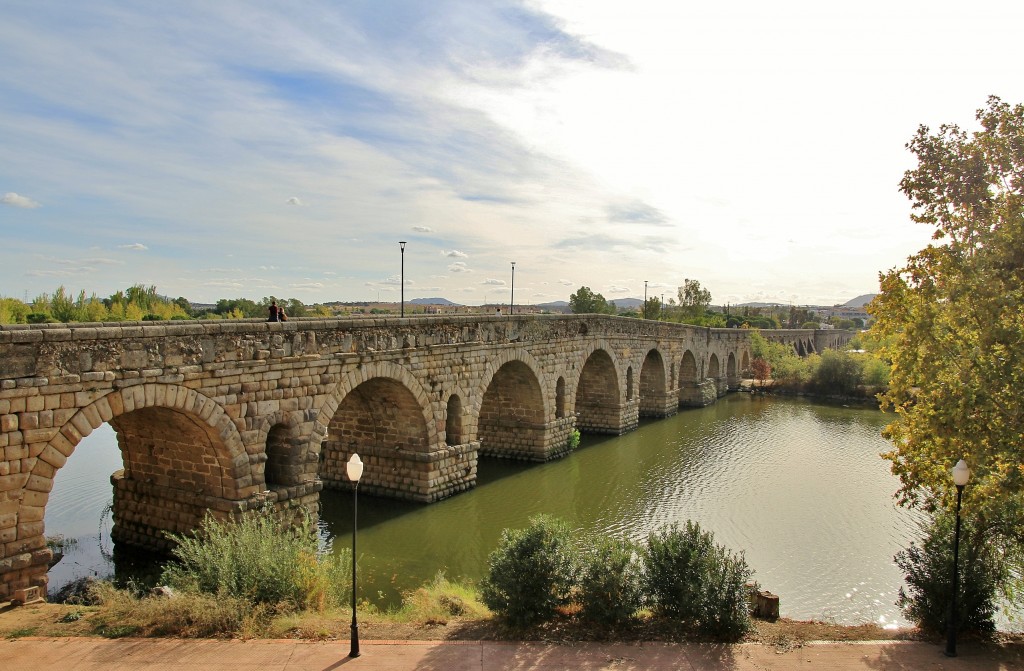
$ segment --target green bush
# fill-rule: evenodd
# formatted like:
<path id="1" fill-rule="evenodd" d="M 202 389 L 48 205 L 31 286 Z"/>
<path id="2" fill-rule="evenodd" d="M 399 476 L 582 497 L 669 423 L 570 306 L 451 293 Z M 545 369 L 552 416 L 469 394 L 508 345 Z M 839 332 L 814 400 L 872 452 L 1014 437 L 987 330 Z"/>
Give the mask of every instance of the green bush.
<path id="1" fill-rule="evenodd" d="M 852 395 L 861 381 L 862 366 L 860 362 L 849 353 L 832 350 L 825 350 L 820 357 L 820 362 L 813 376 L 812 385 L 818 393 Z"/>
<path id="2" fill-rule="evenodd" d="M 684 529 L 675 524 L 649 535 L 646 551 L 647 591 L 657 613 L 688 625 L 700 632 L 734 640 L 743 636 L 751 627 L 745 585 L 753 573 L 743 557 L 715 544 L 713 534 L 702 530 L 697 523 L 688 520 Z"/>
<path id="3" fill-rule="evenodd" d="M 508 620 L 514 626 L 524 626 L 553 618 L 557 608 L 568 603 L 578 573 L 568 527 L 565 522 L 544 515 L 531 518 L 529 528 L 518 530 L 504 529 L 499 545 L 490 555 L 488 574 L 481 584 L 481 598 L 489 609 Z"/>
<path id="4" fill-rule="evenodd" d="M 617 539 L 601 539 L 586 549 L 580 574 L 578 598 L 581 608 L 580 614 L 583 619 L 600 624 L 612 626 L 625 622 L 633 618 L 644 603 L 643 578 L 643 559 L 635 544 Z"/>
<path id="5" fill-rule="evenodd" d="M 947 512 L 940 512 L 923 524 L 924 537 L 920 544 L 911 543 L 908 548 L 897 553 L 894 558 L 897 565 L 905 574 L 906 586 L 900 588 L 897 604 L 908 618 L 923 630 L 938 633 L 946 631 L 949 612 L 952 602 L 952 576 L 955 517 Z M 958 629 L 985 633 L 995 630 L 996 598 L 1000 584 L 1007 578 L 1000 562 L 999 543 L 974 526 L 969 518 L 962 518 L 959 560 Z"/>
<path id="6" fill-rule="evenodd" d="M 177 544 L 172 553 L 177 561 L 168 565 L 163 572 L 162 581 L 176 588 L 243 599 L 252 604 L 285 605 L 305 609 L 323 610 L 343 605 L 350 595 L 350 555 L 346 550 L 336 554 L 319 550 L 317 537 L 307 516 L 296 530 L 290 528 L 275 517 L 271 509 L 250 515 L 237 522 L 219 521 L 208 514 L 194 536 L 168 535 Z"/>

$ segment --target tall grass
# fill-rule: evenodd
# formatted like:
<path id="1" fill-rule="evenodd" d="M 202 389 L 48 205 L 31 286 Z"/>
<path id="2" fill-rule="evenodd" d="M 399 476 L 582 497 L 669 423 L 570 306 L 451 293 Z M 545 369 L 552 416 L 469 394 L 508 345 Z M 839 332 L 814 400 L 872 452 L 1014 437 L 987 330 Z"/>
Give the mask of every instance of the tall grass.
<path id="1" fill-rule="evenodd" d="M 269 510 L 232 522 L 219 521 L 208 514 L 194 536 L 169 535 L 177 545 L 173 552 L 176 560 L 165 568 L 162 577 L 164 583 L 181 590 L 233 597 L 254 605 L 265 604 L 278 609 L 294 608 L 321 612 L 344 604 L 350 596 L 351 557 L 348 551 L 332 553 L 329 548 L 321 549 L 312 524 L 307 517 L 297 528 L 290 528 L 279 520 Z"/>

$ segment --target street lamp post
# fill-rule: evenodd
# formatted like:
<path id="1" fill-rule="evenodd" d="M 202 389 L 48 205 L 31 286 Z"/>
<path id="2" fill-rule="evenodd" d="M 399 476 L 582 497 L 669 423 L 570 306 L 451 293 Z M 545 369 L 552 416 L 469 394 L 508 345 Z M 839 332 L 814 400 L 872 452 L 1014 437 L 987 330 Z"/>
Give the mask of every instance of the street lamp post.
<path id="1" fill-rule="evenodd" d="M 357 454 L 353 454 L 345 465 L 348 478 L 353 484 L 353 524 L 352 547 L 352 611 L 350 657 L 354 658 L 360 656 L 356 610 L 357 576 L 356 556 L 357 514 L 357 494 L 358 484 L 363 471 L 363 464 Z"/>
<path id="2" fill-rule="evenodd" d="M 957 597 L 959 589 L 958 559 L 961 523 L 960 513 L 963 490 L 970 477 L 971 471 L 964 460 L 960 459 L 952 470 L 953 481 L 957 491 L 952 580 L 952 593 L 950 613 L 948 618 L 947 639 L 945 655 L 951 657 L 957 656 L 956 641 L 958 620 L 957 607 Z"/>
<path id="3" fill-rule="evenodd" d="M 647 300 L 647 296 L 648 282 L 646 279 L 644 282 L 645 291 L 644 292 L 644 296 L 643 319 L 647 319 L 648 314 Z"/>
<path id="4" fill-rule="evenodd" d="M 400 281 L 401 285 L 400 290 L 401 301 L 400 308 L 400 316 L 404 318 L 404 252 L 407 241 L 401 241 L 399 242 L 401 253 L 401 270 Z"/>
<path id="5" fill-rule="evenodd" d="M 510 315 L 514 314 L 514 278 L 516 261 L 511 261 L 511 285 L 510 308 Z"/>

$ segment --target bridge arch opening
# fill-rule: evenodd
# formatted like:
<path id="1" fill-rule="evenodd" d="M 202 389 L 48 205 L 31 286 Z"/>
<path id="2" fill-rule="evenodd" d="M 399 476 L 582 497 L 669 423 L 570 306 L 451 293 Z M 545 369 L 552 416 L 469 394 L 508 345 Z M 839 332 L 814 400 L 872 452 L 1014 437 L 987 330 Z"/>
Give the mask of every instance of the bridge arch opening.
<path id="1" fill-rule="evenodd" d="M 582 432 L 620 434 L 621 403 L 618 374 L 611 356 L 604 349 L 597 349 L 589 355 L 582 368 L 575 397 L 576 428 Z"/>
<path id="2" fill-rule="evenodd" d="M 265 481 L 267 489 L 272 489 L 276 487 L 287 487 L 301 484 L 304 480 L 312 479 L 313 473 L 306 473 L 303 455 L 306 442 L 300 439 L 296 427 L 283 422 L 273 425 L 267 434 L 266 447 L 267 459 L 264 470 Z"/>
<path id="3" fill-rule="evenodd" d="M 327 437 L 322 446 L 320 464 L 320 473 L 325 487 L 344 488 L 349 486 L 345 465 L 352 454 L 358 454 L 365 465 L 359 487 L 372 493 L 391 494 L 400 490 L 403 479 L 415 477 L 415 461 L 408 458 L 411 454 L 421 454 L 429 451 L 428 433 L 423 411 L 413 393 L 400 381 L 386 377 L 374 377 L 359 384 L 345 395 L 328 423 Z"/>
<path id="4" fill-rule="evenodd" d="M 668 391 L 666 381 L 664 360 L 659 351 L 652 348 L 646 355 L 641 368 L 639 390 L 639 416 L 644 417 L 663 417 L 667 414 L 665 401 Z"/>
<path id="5" fill-rule="evenodd" d="M 528 460 L 544 460 L 546 447 L 545 438 L 546 420 L 541 386 L 533 370 L 524 361 L 512 360 L 503 364 L 493 375 L 482 398 L 478 419 L 479 450 L 481 455 Z"/>
<path id="6" fill-rule="evenodd" d="M 720 377 L 720 367 L 719 360 L 716 354 L 712 353 L 709 359 L 707 373 L 707 377 L 716 380 Z"/>
<path id="7" fill-rule="evenodd" d="M 742 353 L 741 364 L 741 375 L 747 376 L 750 374 L 751 364 L 749 352 L 745 351 Z"/>
<path id="8" fill-rule="evenodd" d="M 452 394 L 449 398 L 446 407 L 445 434 L 445 443 L 449 446 L 458 445 L 463 443 L 463 407 L 461 397 L 456 394 Z"/>
<path id="9" fill-rule="evenodd" d="M 566 410 L 566 387 L 564 377 L 559 376 L 556 382 L 555 399 L 555 414 L 556 418 L 564 418 Z"/>

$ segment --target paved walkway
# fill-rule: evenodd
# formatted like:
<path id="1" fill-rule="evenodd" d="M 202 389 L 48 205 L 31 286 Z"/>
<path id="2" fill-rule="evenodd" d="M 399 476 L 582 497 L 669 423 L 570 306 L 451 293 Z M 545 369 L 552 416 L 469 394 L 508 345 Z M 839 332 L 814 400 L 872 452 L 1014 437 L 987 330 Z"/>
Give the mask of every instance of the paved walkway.
<path id="1" fill-rule="evenodd" d="M 1024 671 L 1024 643 L 1006 646 L 962 644 L 957 658 L 945 658 L 940 645 L 908 642 L 820 643 L 782 652 L 769 646 L 753 644 L 729 645 L 648 643 L 559 645 L 538 643 L 473 642 L 361 641 L 361 657 L 348 658 L 348 641 L 323 643 L 288 640 L 229 641 L 169 639 L 23 638 L 0 641 L 0 668 L 4 671 L 56 670 L 233 671 L 256 669 L 263 671 L 320 671 L 415 670 L 459 671 L 596 670 L 623 671 L 644 669 L 698 671 L 804 671 L 896 670 Z"/>

